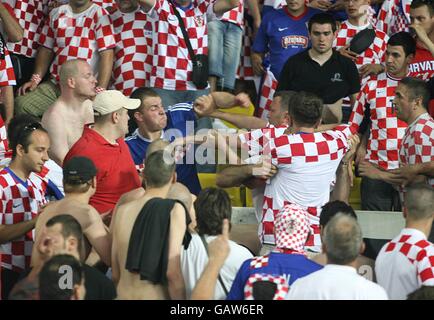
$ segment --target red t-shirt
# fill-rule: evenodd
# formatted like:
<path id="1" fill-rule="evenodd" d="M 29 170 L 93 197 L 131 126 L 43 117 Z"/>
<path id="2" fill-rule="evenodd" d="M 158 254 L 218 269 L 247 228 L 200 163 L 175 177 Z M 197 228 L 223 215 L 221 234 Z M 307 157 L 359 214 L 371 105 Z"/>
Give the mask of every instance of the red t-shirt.
<path id="1" fill-rule="evenodd" d="M 414 57 L 409 66 L 409 72 L 408 77 L 414 77 L 419 78 L 428 81 L 434 74 L 434 58 L 431 53 L 431 52 L 417 44 L 415 57 Z"/>
<path id="2" fill-rule="evenodd" d="M 117 144 L 111 144 L 98 133 L 95 130 L 85 127 L 82 136 L 72 147 L 66 156 L 64 162 L 65 163 L 74 156 L 83 156 L 87 157 L 93 161 L 97 169 L 97 182 L 96 193 L 90 198 L 90 204 L 101 214 L 111 210 L 114 208 L 121 195 L 134 189 L 140 187 L 141 183 L 133 161 L 128 148 L 126 144 L 122 138 L 117 139 Z"/>

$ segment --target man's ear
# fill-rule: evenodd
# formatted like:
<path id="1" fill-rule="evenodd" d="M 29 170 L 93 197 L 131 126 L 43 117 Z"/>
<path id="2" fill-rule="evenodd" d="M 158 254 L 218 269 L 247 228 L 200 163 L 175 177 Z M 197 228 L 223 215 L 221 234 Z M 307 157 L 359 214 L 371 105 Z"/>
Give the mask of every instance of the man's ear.
<path id="1" fill-rule="evenodd" d="M 172 182 L 173 184 L 177 182 L 177 174 L 175 170 L 172 176 Z"/>
<path id="2" fill-rule="evenodd" d="M 361 255 L 365 252 L 366 246 L 365 242 L 363 240 L 360 247 L 360 249 L 359 254 Z"/>
<path id="3" fill-rule="evenodd" d="M 75 79 L 71 77 L 72 78 L 68 78 L 67 81 L 67 83 L 68 87 L 72 88 L 76 88 L 76 83 Z"/>
<path id="4" fill-rule="evenodd" d="M 408 65 L 409 64 L 413 61 L 414 57 L 414 54 L 410 54 L 406 57 L 406 61 Z"/>
<path id="5" fill-rule="evenodd" d="M 17 155 L 22 156 L 26 153 L 24 149 L 23 145 L 19 144 L 16 147 L 16 151 Z"/>
<path id="6" fill-rule="evenodd" d="M 71 236 L 67 239 L 66 244 L 67 253 L 68 252 L 78 251 L 80 253 L 81 248 L 78 248 L 78 241 L 75 237 Z"/>
<path id="7" fill-rule="evenodd" d="M 117 122 L 118 124 L 119 118 L 119 112 L 113 112 L 111 118 L 112 118 L 112 122 L 116 124 Z"/>
<path id="8" fill-rule="evenodd" d="M 94 176 L 91 181 L 91 187 L 96 189 L 97 183 L 97 178 L 98 177 Z"/>
<path id="9" fill-rule="evenodd" d="M 143 116 L 139 111 L 135 111 L 133 115 L 134 119 L 134 120 L 139 121 L 143 121 Z"/>

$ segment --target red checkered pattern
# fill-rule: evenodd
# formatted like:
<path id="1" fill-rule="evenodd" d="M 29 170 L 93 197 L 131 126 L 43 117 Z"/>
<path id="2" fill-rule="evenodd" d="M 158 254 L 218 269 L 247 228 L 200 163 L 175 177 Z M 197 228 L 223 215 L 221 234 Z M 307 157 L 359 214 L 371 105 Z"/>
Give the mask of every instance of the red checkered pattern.
<path id="1" fill-rule="evenodd" d="M 222 15 L 221 21 L 227 21 L 237 25 L 241 27 L 243 27 L 244 21 L 244 0 L 240 0 L 239 3 L 238 7 L 230 10 L 226 12 Z"/>
<path id="2" fill-rule="evenodd" d="M 105 50 L 115 48 L 115 42 L 111 22 L 107 11 L 98 5 L 94 4 L 78 16 L 73 14 L 70 5 L 63 5 L 54 9 L 50 13 L 49 18 L 43 29 L 39 40 L 41 45 L 53 50 L 55 57 L 50 68 L 51 76 L 58 80 L 59 67 L 67 60 L 78 59 L 86 60 L 91 66 L 96 75 L 98 72 L 99 55 L 97 53 Z"/>
<path id="3" fill-rule="evenodd" d="M 173 9 L 168 0 L 156 0 L 156 4 L 149 14 L 155 21 L 156 32 L 153 33 L 153 64 L 150 83 L 151 87 L 160 88 L 170 90 L 198 90 L 192 81 L 192 62 L 187 49 L 178 20 L 174 13 Z M 198 0 L 193 2 L 193 8 L 186 11 L 178 10 L 179 14 L 182 18 L 190 39 L 191 44 L 195 54 L 207 54 L 208 50 L 207 23 L 207 10 L 214 10 L 210 0 Z"/>
<path id="4" fill-rule="evenodd" d="M 115 36 L 116 43 L 115 52 L 115 59 L 113 69 L 113 88 L 117 90 L 122 91 L 124 95 L 128 96 L 137 88 L 148 86 L 152 64 L 152 24 L 147 16 L 140 8 L 134 12 L 128 13 L 123 13 L 119 10 L 114 11 L 111 15 Z"/>
<path id="5" fill-rule="evenodd" d="M 39 35 L 42 29 L 44 21 L 48 12 L 48 4 L 51 0 L 5 0 L 12 7 L 14 15 L 24 31 L 23 38 L 20 42 L 15 43 L 9 42 L 7 44 L 8 50 L 13 53 L 23 55 L 27 57 L 35 57 L 37 52 Z"/>
<path id="6" fill-rule="evenodd" d="M 244 291 L 245 300 L 254 300 L 253 293 L 253 284 L 258 281 L 265 282 L 271 282 L 276 284 L 276 291 L 273 300 L 284 300 L 289 290 L 288 284 L 286 280 L 283 276 L 277 276 L 266 274 L 252 274 L 248 279 L 245 286 Z"/>
<path id="7" fill-rule="evenodd" d="M 434 119 L 427 113 L 422 115 L 408 127 L 402 140 L 402 143 L 399 154 L 400 158 L 400 164 L 405 165 L 409 164 L 411 165 L 421 163 L 434 161 Z M 434 177 L 429 180 L 430 185 L 434 187 Z"/>
<path id="8" fill-rule="evenodd" d="M 265 255 L 263 256 L 253 257 L 250 263 L 250 269 L 255 269 L 264 267 L 268 265 L 269 259 L 269 255 Z"/>
<path id="9" fill-rule="evenodd" d="M 248 149 L 249 156 L 264 155 L 269 155 L 269 149 L 264 152 L 264 146 L 266 147 L 269 141 L 274 138 L 278 137 L 284 134 L 288 127 L 283 125 L 275 127 L 275 126 L 268 124 L 267 128 L 256 129 L 239 135 L 239 138 L 244 148 Z"/>
<path id="10" fill-rule="evenodd" d="M 6 44 L 3 45 L 5 46 L 1 46 L 3 49 L 4 59 L 0 59 L 0 87 L 8 86 L 12 86 L 16 85 L 16 80 L 14 71 L 10 56 L 6 46 Z M 1 38 L 0 41 L 2 41 Z"/>
<path id="11" fill-rule="evenodd" d="M 414 291 L 422 285 L 430 286 L 434 286 L 434 245 L 414 232 L 408 232 L 409 229 L 404 229 L 399 236 L 394 239 L 385 246 L 384 251 L 384 256 L 403 255 L 407 258 L 411 265 L 395 265 L 392 267 L 400 269 L 399 275 L 403 278 L 405 277 L 405 281 L 410 281 L 417 274 L 417 283 L 414 283 Z"/>
<path id="12" fill-rule="evenodd" d="M 366 105 L 370 106 L 371 129 L 367 147 L 367 154 L 365 159 L 380 166 L 386 170 L 398 168 L 399 164 L 398 153 L 401 145 L 401 141 L 407 127 L 406 123 L 398 119 L 395 112 L 392 107 L 392 103 L 395 96 L 395 91 L 400 79 L 393 78 L 385 72 L 377 76 L 371 76 L 367 82 L 363 86 L 358 96 L 352 112 L 350 116 L 349 122 L 357 131 L 363 119 Z"/>
<path id="13" fill-rule="evenodd" d="M 377 21 L 376 28 L 384 32 L 390 36 L 395 33 L 402 31 L 409 31 L 408 27 L 410 23 L 410 8 L 411 0 L 385 0 L 377 16 Z"/>
<path id="14" fill-rule="evenodd" d="M 5 165 L 5 160 L 11 156 L 11 155 L 9 151 L 9 147 L 7 137 L 7 132 L 4 121 L 0 114 L 0 165 Z"/>
<path id="15" fill-rule="evenodd" d="M 276 241 L 276 248 L 291 249 L 304 254 L 304 246 L 311 230 L 309 226 L 308 213 L 305 209 L 296 204 L 287 204 L 276 214 L 275 221 L 275 230 L 274 230 Z"/>
<path id="16" fill-rule="evenodd" d="M 264 76 L 264 79 L 260 93 L 259 103 L 259 107 L 257 111 L 257 116 L 263 119 L 268 119 L 269 112 L 271 103 L 273 99 L 276 88 L 277 88 L 278 82 L 275 78 L 273 74 L 268 68 Z"/>
<path id="17" fill-rule="evenodd" d="M 23 184 L 17 179 L 5 168 L 0 173 L 0 224 L 5 225 L 10 225 L 30 220 L 38 215 L 39 208 L 46 203 L 44 196 L 44 192 L 30 178 L 26 182 L 27 186 Z M 31 230 L 23 236 L 10 242 L 1 245 L 1 267 L 12 270 L 16 272 L 21 272 L 30 266 L 30 261 L 34 238 L 34 234 Z"/>
<path id="18" fill-rule="evenodd" d="M 253 70 L 251 59 L 251 49 L 253 42 L 253 28 L 250 24 L 248 19 L 246 17 L 244 20 L 244 26 L 243 31 L 241 52 L 240 63 L 237 70 L 236 78 L 240 80 L 253 80 L 255 76 Z M 244 15 L 245 17 L 248 15 L 246 11 Z"/>
<path id="19" fill-rule="evenodd" d="M 263 216 L 259 230 L 259 237 L 263 243 L 275 245 L 274 232 L 274 223 L 276 215 L 286 204 L 296 203 L 307 211 L 309 220 L 313 233 L 306 244 L 311 250 L 320 251 L 321 240 L 319 233 L 319 216 L 323 205 L 329 201 L 330 185 L 334 181 L 337 168 L 348 147 L 347 139 L 352 133 L 349 126 L 343 125 L 333 130 L 308 134 L 297 134 L 283 135 L 269 141 L 269 145 L 272 161 L 278 168 L 277 174 L 267 183 L 264 194 Z"/>
<path id="20" fill-rule="evenodd" d="M 115 9 L 119 8 L 118 7 L 116 3 L 115 0 L 92 0 L 92 2 L 98 5 L 107 10 Z"/>

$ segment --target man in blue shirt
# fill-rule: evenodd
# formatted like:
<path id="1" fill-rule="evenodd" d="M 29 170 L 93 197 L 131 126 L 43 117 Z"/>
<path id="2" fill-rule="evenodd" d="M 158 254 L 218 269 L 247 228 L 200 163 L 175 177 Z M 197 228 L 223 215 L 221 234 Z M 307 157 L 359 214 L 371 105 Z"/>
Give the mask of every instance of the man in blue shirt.
<path id="1" fill-rule="evenodd" d="M 281 71 L 288 58 L 307 49 L 310 45 L 307 27 L 307 23 L 312 16 L 321 11 L 307 7 L 304 0 L 292 0 L 287 2 L 287 5 L 280 9 L 272 9 L 264 16 L 254 41 L 252 57 L 252 62 L 255 73 L 259 75 L 264 72 L 263 59 L 265 54 L 269 52 L 270 69 L 276 79 L 278 79 Z"/>

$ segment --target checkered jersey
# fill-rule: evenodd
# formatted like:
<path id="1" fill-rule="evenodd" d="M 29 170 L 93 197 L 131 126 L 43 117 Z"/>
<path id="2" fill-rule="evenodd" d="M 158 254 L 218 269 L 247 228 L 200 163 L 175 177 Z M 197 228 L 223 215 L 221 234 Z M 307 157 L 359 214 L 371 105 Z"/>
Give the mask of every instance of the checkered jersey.
<path id="1" fill-rule="evenodd" d="M 9 170 L 9 168 L 5 168 L 0 173 L 0 224 L 5 225 L 10 225 L 30 220 L 37 216 L 40 206 L 46 203 L 44 196 L 44 192 L 33 181 L 29 179 L 25 182 L 22 181 Z M 1 245 L 1 267 L 17 272 L 21 272 L 30 266 L 30 261 L 34 237 L 33 231 L 29 231 L 23 236 L 10 242 Z"/>
<path id="2" fill-rule="evenodd" d="M 358 69 L 362 66 L 366 64 L 379 64 L 385 61 L 385 54 L 387 46 L 388 36 L 383 32 L 374 28 L 376 36 L 372 44 L 362 53 L 358 55 L 357 59 L 355 63 Z M 341 23 L 341 25 L 336 39 L 335 40 L 334 45 L 337 50 L 349 45 L 354 36 L 359 32 L 369 27 L 369 25 L 361 26 L 354 26 L 347 20 Z"/>
<path id="3" fill-rule="evenodd" d="M 244 26 L 243 31 L 241 53 L 240 62 L 237 71 L 236 78 L 242 80 L 253 80 L 255 76 L 253 70 L 251 59 L 251 51 L 253 35 L 253 28 L 249 22 L 248 14 L 246 9 L 244 16 Z"/>
<path id="4" fill-rule="evenodd" d="M 254 300 L 253 291 L 253 284 L 259 281 L 262 282 L 270 282 L 276 284 L 276 290 L 272 300 L 284 300 L 289 290 L 289 286 L 285 277 L 279 275 L 261 274 L 252 274 L 248 279 L 245 286 L 244 291 L 245 300 Z"/>
<path id="5" fill-rule="evenodd" d="M 7 132 L 6 127 L 4 121 L 0 114 L 0 165 L 5 165 L 4 161 L 9 157 L 9 148 L 7 136 Z"/>
<path id="6" fill-rule="evenodd" d="M 240 0 L 237 8 L 232 9 L 228 11 L 223 14 L 220 20 L 223 21 L 227 21 L 237 25 L 242 28 L 244 23 L 244 0 Z"/>
<path id="7" fill-rule="evenodd" d="M 270 110 L 270 106 L 272 102 L 274 95 L 278 85 L 278 79 L 277 81 L 270 69 L 267 69 L 265 74 L 260 93 L 259 101 L 259 105 L 257 111 L 257 116 L 263 119 L 268 119 L 268 115 Z"/>
<path id="8" fill-rule="evenodd" d="M 315 133 L 282 135 L 269 141 L 270 154 L 272 158 L 272 163 L 278 167 L 278 173 L 267 182 L 264 193 L 263 218 L 258 232 L 262 243 L 275 245 L 274 232 L 274 220 L 279 211 L 287 204 L 293 203 L 297 204 L 307 211 L 310 225 L 314 232 L 314 236 L 309 238 L 306 246 L 316 251 L 320 251 L 319 216 L 323 205 L 329 201 L 330 186 L 335 177 L 336 170 L 348 147 L 347 139 L 351 135 L 350 126 L 342 125 L 333 130 Z"/>
<path id="9" fill-rule="evenodd" d="M 83 12 L 75 15 L 69 5 L 63 5 L 52 10 L 46 23 L 43 28 L 39 41 L 41 45 L 49 49 L 53 50 L 55 56 L 50 68 L 52 77 L 58 80 L 59 67 L 67 60 L 78 59 L 86 60 L 93 69 L 94 73 L 98 74 L 98 68 L 99 56 L 97 53 L 105 50 L 115 48 L 115 42 L 111 22 L 107 11 L 98 5 L 94 4 Z"/>
<path id="10" fill-rule="evenodd" d="M 377 17 L 377 21 L 376 28 L 384 32 L 390 36 L 395 33 L 402 31 L 409 31 L 408 27 L 410 23 L 410 5 L 412 0 L 385 0 L 382 5 L 378 13 Z"/>
<path id="11" fill-rule="evenodd" d="M 430 286 L 434 286 L 434 245 L 428 241 L 425 235 L 420 231 L 416 229 L 404 228 L 399 235 L 383 246 L 376 260 L 375 269 L 377 281 L 387 292 L 390 299 L 406 299 L 408 294 L 419 288 L 423 285 Z"/>
<path id="12" fill-rule="evenodd" d="M 400 165 L 411 165 L 421 163 L 434 161 L 434 120 L 428 113 L 424 113 L 408 127 L 402 140 L 402 144 L 399 153 Z M 430 178 L 429 182 L 432 187 L 434 187 L 434 178 Z"/>
<path id="13" fill-rule="evenodd" d="M 152 24 L 145 13 L 139 8 L 135 11 L 130 13 L 123 13 L 118 9 L 111 14 L 116 43 L 112 82 L 114 89 L 121 91 L 128 97 L 136 88 L 148 86 L 152 62 Z"/>
<path id="14" fill-rule="evenodd" d="M 117 9 L 118 7 L 115 1 L 116 0 L 92 0 L 92 2 L 98 5 L 107 10 L 112 9 Z"/>
<path id="15" fill-rule="evenodd" d="M 269 261 L 269 255 L 266 255 L 262 256 L 258 256 L 251 259 L 250 264 L 250 269 L 255 269 L 264 267 L 268 265 Z"/>
<path id="16" fill-rule="evenodd" d="M 248 154 L 253 157 L 263 155 L 268 155 L 270 150 L 268 144 L 271 139 L 282 136 L 288 127 L 284 125 L 278 126 L 276 127 L 268 123 L 267 127 L 259 129 L 255 129 L 239 135 L 239 138 L 242 144 L 243 148 L 248 149 Z M 269 148 L 264 150 L 264 146 Z"/>
<path id="17" fill-rule="evenodd" d="M 393 78 L 386 73 L 382 73 L 377 76 L 371 76 L 367 82 L 363 85 L 361 90 L 358 95 L 349 120 L 350 125 L 354 126 L 357 131 L 363 119 L 366 106 L 369 105 L 370 110 L 371 128 L 367 146 L 367 154 L 365 159 L 378 165 L 387 170 L 398 168 L 399 164 L 398 154 L 402 138 L 408 125 L 403 121 L 398 119 L 392 107 L 392 103 L 395 96 L 395 91 L 400 79 Z"/>
<path id="18" fill-rule="evenodd" d="M 37 52 L 39 36 L 43 26 L 46 17 L 48 13 L 48 5 L 51 0 L 4 0 L 13 10 L 14 15 L 20 25 L 24 31 L 22 40 L 16 43 L 8 42 L 7 45 L 8 49 L 11 53 L 18 54 L 28 57 L 35 57 Z"/>
<path id="19" fill-rule="evenodd" d="M 16 80 L 14 71 L 9 52 L 7 48 L 6 43 L 0 37 L 0 87 L 8 86 L 12 86 L 16 85 Z"/>
<path id="20" fill-rule="evenodd" d="M 155 6 L 148 13 L 155 22 L 156 32 L 153 33 L 153 66 L 151 72 L 150 86 L 170 90 L 198 90 L 192 81 L 192 63 L 177 17 L 175 16 L 173 7 L 168 0 L 156 0 Z M 213 10 L 213 5 L 210 0 L 197 0 L 192 3 L 192 8 L 186 11 L 179 9 L 178 11 L 183 21 L 190 39 L 191 44 L 195 54 L 207 54 L 208 50 L 207 22 L 207 18 L 206 14 L 208 10 Z"/>

